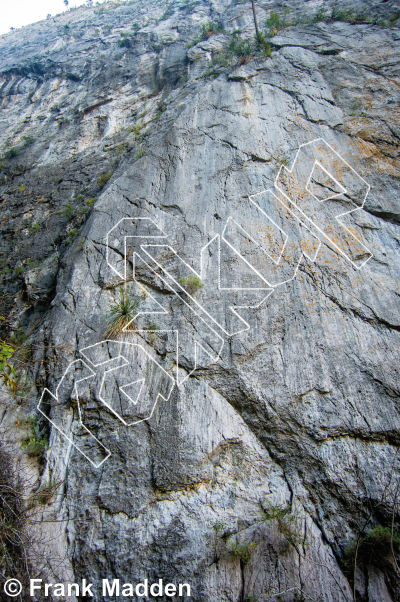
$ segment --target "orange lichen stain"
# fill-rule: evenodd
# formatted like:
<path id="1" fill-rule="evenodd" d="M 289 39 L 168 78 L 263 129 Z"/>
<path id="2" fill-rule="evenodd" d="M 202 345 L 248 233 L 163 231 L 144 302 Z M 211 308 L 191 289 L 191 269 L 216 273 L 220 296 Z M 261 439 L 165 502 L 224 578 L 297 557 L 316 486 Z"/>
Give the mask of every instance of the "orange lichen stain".
<path id="1" fill-rule="evenodd" d="M 365 164 L 369 165 L 371 169 L 381 171 L 394 177 L 399 177 L 399 169 L 397 166 L 398 159 L 390 157 L 383 153 L 383 149 L 376 144 L 361 137 L 357 137 L 357 139 L 353 141 L 354 146 L 356 147 L 355 152 L 362 158 L 363 168 L 362 176 L 365 177 L 365 172 L 370 171 Z"/>

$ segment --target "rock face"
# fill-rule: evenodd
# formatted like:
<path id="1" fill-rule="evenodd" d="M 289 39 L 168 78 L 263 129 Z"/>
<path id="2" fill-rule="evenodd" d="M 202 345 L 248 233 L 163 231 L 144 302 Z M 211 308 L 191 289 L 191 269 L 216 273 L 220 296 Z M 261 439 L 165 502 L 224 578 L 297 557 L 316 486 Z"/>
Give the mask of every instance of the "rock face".
<path id="1" fill-rule="evenodd" d="M 191 599 L 203 602 L 319 600 L 329 602 L 400 600 L 400 584 L 396 562 L 397 544 L 386 534 L 399 525 L 398 488 L 400 429 L 399 390 L 400 273 L 399 148 L 400 30 L 397 2 L 267 2 L 257 7 L 260 24 L 269 18 L 270 51 L 238 51 L 238 28 L 244 41 L 253 37 L 252 3 L 175 1 L 169 4 L 147 1 L 78 9 L 0 37 L 1 89 L 2 315 L 6 318 L 5 335 L 30 345 L 31 357 L 19 368 L 32 393 L 18 411 L 36 413 L 49 434 L 49 447 L 38 477 L 41 483 L 62 481 L 54 505 L 46 509 L 42 529 L 48 536 L 39 565 L 50 579 L 93 582 L 96 600 L 116 598 L 101 595 L 101 579 L 191 584 Z M 3 388 L 3 425 L 11 425 L 16 405 Z M 110 331 L 110 307 L 125 306 L 119 326 Z M 18 444 L 18 428 L 11 438 Z"/>

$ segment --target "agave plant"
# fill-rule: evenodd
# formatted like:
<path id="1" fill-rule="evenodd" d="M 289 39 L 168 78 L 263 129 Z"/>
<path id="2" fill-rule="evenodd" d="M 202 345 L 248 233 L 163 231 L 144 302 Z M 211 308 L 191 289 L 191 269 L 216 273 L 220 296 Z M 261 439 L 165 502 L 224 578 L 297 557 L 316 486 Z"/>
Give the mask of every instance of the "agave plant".
<path id="1" fill-rule="evenodd" d="M 137 312 L 137 309 L 141 300 L 128 291 L 121 288 L 117 293 L 116 298 L 109 303 L 108 314 L 109 321 L 108 326 L 105 332 L 105 338 L 111 338 L 118 337 L 122 332 L 125 326 L 127 326 L 133 319 Z"/>

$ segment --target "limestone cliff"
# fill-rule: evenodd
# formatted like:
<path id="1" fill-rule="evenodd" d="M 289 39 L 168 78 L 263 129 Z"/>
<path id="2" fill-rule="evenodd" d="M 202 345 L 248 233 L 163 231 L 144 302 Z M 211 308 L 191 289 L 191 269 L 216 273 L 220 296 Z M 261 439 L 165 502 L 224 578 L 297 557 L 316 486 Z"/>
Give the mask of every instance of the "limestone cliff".
<path id="1" fill-rule="evenodd" d="M 400 600 L 398 495 L 400 427 L 399 383 L 400 277 L 399 143 L 400 137 L 400 12 L 396 1 L 265 0 L 255 3 L 262 37 L 256 44 L 251 2 L 217 0 L 132 1 L 77 9 L 0 37 L 0 198 L 0 293 L 3 336 L 17 351 L 13 361 L 19 384 L 15 397 L 5 385 L 1 388 L 3 448 L 25 480 L 25 496 L 42 491 L 41 505 L 31 530 L 37 541 L 30 551 L 31 573 L 55 581 L 90 579 L 100 601 L 102 578 L 136 583 L 143 580 L 191 584 L 191 599 L 200 602 L 303 600 L 334 602 Z"/>

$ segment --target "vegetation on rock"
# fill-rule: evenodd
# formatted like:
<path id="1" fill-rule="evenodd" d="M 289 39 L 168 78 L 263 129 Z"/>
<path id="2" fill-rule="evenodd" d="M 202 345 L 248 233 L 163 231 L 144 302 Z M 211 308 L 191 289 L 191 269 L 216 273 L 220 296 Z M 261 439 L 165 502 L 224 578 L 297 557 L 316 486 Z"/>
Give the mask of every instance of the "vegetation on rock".
<path id="1" fill-rule="evenodd" d="M 189 294 L 193 294 L 194 293 L 199 289 L 203 287 L 204 285 L 200 278 L 192 274 L 189 274 L 189 276 L 179 278 L 178 281 L 186 290 Z"/>
<path id="2" fill-rule="evenodd" d="M 126 326 L 133 321 L 141 301 L 139 297 L 134 296 L 130 291 L 120 288 L 117 292 L 115 298 L 111 301 L 109 303 L 108 315 L 109 323 L 104 335 L 107 338 L 111 338 L 118 337 L 123 331 Z M 132 325 L 132 329 L 134 329 L 134 325 Z"/>

